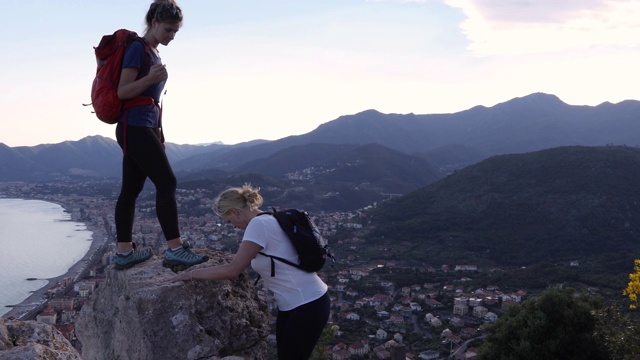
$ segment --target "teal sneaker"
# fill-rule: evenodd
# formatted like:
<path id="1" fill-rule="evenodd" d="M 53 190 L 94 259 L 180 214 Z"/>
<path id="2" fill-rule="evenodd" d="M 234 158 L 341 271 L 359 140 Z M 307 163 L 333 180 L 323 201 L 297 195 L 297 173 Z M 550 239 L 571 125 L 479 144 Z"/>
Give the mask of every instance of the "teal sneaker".
<path id="1" fill-rule="evenodd" d="M 208 261 L 209 257 L 205 255 L 200 255 L 193 253 L 190 249 L 190 243 L 186 240 L 182 245 L 182 247 L 177 250 L 166 249 L 162 266 L 170 268 L 175 272 L 182 271 L 194 265 L 202 263 Z"/>
<path id="2" fill-rule="evenodd" d="M 114 258 L 115 268 L 117 270 L 122 270 L 130 268 L 135 265 L 143 262 L 149 259 L 153 256 L 152 250 L 148 248 L 139 250 L 134 247 L 134 248 L 128 255 L 116 254 Z"/>

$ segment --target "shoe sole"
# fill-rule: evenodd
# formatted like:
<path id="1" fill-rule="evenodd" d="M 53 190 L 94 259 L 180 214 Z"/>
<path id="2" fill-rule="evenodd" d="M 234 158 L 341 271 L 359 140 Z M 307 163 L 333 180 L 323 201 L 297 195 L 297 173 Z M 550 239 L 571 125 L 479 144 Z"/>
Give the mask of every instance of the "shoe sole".
<path id="1" fill-rule="evenodd" d="M 203 263 L 209 260 L 209 256 L 203 256 L 202 261 L 197 263 L 189 264 L 185 264 L 185 263 L 174 260 L 170 260 L 164 259 L 161 266 L 169 268 L 175 273 L 186 270 L 187 269 L 192 266 Z"/>
<path id="2" fill-rule="evenodd" d="M 114 267 L 116 270 L 125 270 L 130 268 L 145 261 L 151 259 L 149 258 L 145 259 L 144 259 L 136 261 L 126 264 L 123 265 L 115 264 Z"/>
<path id="3" fill-rule="evenodd" d="M 115 263 L 113 267 L 117 270 L 125 270 L 130 268 L 134 266 L 144 262 L 152 258 L 153 256 L 153 254 L 152 254 L 147 258 L 139 259 L 123 265 L 119 265 L 118 263 Z"/>

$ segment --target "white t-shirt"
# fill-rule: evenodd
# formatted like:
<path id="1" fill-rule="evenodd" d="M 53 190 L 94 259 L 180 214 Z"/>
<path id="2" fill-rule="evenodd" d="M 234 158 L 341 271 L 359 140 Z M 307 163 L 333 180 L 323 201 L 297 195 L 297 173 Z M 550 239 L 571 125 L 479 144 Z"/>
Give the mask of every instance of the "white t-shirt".
<path id="1" fill-rule="evenodd" d="M 251 261 L 251 266 L 261 277 L 266 287 L 273 292 L 279 309 L 283 311 L 288 311 L 297 307 L 315 300 L 324 295 L 328 287 L 315 273 L 309 273 L 274 259 L 275 269 L 275 276 L 271 278 L 271 258 L 259 254 Z M 267 214 L 252 218 L 245 230 L 242 241 L 251 241 L 263 247 L 263 253 L 280 257 L 295 263 L 299 263 L 297 252 L 289 239 L 273 216 Z"/>

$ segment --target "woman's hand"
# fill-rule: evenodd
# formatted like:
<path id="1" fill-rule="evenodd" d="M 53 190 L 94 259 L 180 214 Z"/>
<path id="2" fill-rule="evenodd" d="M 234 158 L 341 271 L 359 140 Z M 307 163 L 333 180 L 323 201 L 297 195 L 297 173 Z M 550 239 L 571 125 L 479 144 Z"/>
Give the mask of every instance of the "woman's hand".
<path id="1" fill-rule="evenodd" d="M 150 68 L 149 72 L 147 76 L 152 84 L 155 84 L 168 79 L 168 73 L 164 64 L 155 64 L 150 67 Z"/>
<path id="2" fill-rule="evenodd" d="M 168 75 L 166 68 L 164 64 L 155 64 L 150 67 L 149 73 L 145 76 L 137 80 L 138 73 L 138 69 L 134 68 L 123 68 L 121 74 L 117 94 L 121 100 L 125 100 L 133 98 L 142 94 L 144 90 L 151 86 L 167 79 Z"/>
<path id="3" fill-rule="evenodd" d="M 181 281 L 188 281 L 193 280 L 192 275 L 192 270 L 190 271 L 185 271 L 181 272 L 174 276 L 168 279 L 167 282 L 171 283 Z"/>
<path id="4" fill-rule="evenodd" d="M 249 240 L 247 241 L 242 241 L 238 250 L 231 263 L 200 268 L 181 272 L 166 281 L 170 283 L 180 281 L 205 280 L 216 280 L 236 279 L 250 264 L 250 263 L 263 248 L 255 242 Z"/>

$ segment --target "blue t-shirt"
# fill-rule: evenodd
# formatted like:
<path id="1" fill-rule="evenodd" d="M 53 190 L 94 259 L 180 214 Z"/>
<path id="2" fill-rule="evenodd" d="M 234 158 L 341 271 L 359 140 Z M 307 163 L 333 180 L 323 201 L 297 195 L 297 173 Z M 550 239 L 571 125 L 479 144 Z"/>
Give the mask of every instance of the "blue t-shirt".
<path id="1" fill-rule="evenodd" d="M 123 61 L 122 68 L 134 68 L 139 70 L 138 79 L 147 75 L 151 65 L 162 63 L 160 57 L 150 50 L 151 60 L 149 66 L 145 68 L 145 62 L 148 61 L 143 40 L 137 40 L 130 44 L 125 50 Z M 127 125 L 147 127 L 160 127 L 160 111 L 158 107 L 150 105 L 151 106 L 136 106 L 125 110 L 119 121 L 124 122 L 126 118 Z M 141 96 L 149 96 L 155 99 L 156 104 L 160 102 L 160 98 L 166 82 L 166 80 L 155 84 L 144 90 Z"/>

